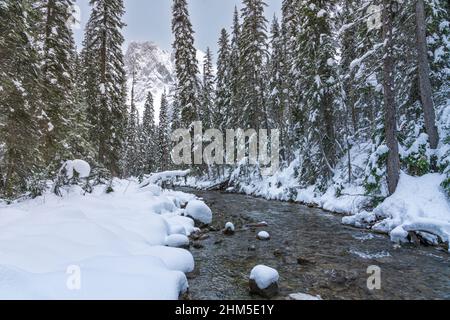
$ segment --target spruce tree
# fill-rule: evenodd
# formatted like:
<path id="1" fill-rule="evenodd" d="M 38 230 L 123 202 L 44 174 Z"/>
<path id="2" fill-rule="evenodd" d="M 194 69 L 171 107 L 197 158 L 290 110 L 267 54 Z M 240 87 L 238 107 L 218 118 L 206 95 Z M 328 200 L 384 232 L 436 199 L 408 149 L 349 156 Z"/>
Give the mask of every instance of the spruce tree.
<path id="1" fill-rule="evenodd" d="M 135 83 L 135 73 L 133 72 L 132 80 L 131 101 L 130 107 L 130 111 L 128 115 L 128 119 L 125 132 L 124 157 L 123 168 L 125 176 L 135 176 L 139 174 L 140 164 L 139 149 L 139 117 L 138 112 L 136 108 L 134 95 Z"/>
<path id="2" fill-rule="evenodd" d="M 161 171 L 167 170 L 169 168 L 170 156 L 170 128 L 168 110 L 168 105 L 167 96 L 164 91 L 161 98 L 161 103 L 159 119 L 158 136 L 158 166 Z"/>
<path id="3" fill-rule="evenodd" d="M 217 65 L 216 88 L 216 98 L 215 107 L 213 115 L 213 124 L 216 129 L 224 130 L 226 126 L 229 122 L 231 109 L 231 99 L 232 95 L 231 90 L 231 73 L 230 48 L 229 37 L 226 29 L 222 29 L 218 44 L 219 48 Z"/>
<path id="4" fill-rule="evenodd" d="M 280 75 L 284 84 L 283 94 L 285 110 L 284 114 L 287 124 L 285 140 L 283 148 L 283 155 L 286 160 L 293 162 L 296 142 L 295 143 L 294 126 L 292 112 L 296 106 L 298 98 L 303 92 L 297 92 L 296 87 L 296 82 L 298 73 L 295 72 L 295 53 L 298 28 L 300 22 L 299 17 L 299 11 L 300 7 L 297 0 L 283 0 L 282 5 L 281 36 L 282 71 Z"/>
<path id="5" fill-rule="evenodd" d="M 335 66 L 336 48 L 337 46 L 333 37 L 333 17 L 332 13 L 335 8 L 335 1 L 323 1 L 301 0 L 299 4 L 301 21 L 296 42 L 296 62 L 295 69 L 297 73 L 297 91 L 302 93 L 298 98 L 298 107 L 293 110 L 294 120 L 296 126 L 303 166 L 300 180 L 307 185 L 316 184 L 322 191 L 331 177 L 338 158 L 337 149 L 337 139 L 334 120 L 340 104 L 340 91 L 338 87 L 338 77 Z"/>
<path id="6" fill-rule="evenodd" d="M 241 33 L 239 40 L 239 58 L 240 64 L 239 87 L 239 101 L 241 104 L 242 112 L 240 116 L 239 123 L 244 129 L 250 128 L 255 129 L 268 126 L 265 110 L 265 93 L 264 69 L 267 58 L 267 44 L 266 25 L 267 21 L 264 15 L 265 2 L 261 0 L 243 0 L 242 17 L 243 21 Z"/>
<path id="7" fill-rule="evenodd" d="M 177 80 L 177 85 L 175 97 L 180 108 L 180 123 L 183 127 L 187 128 L 195 121 L 199 119 L 199 99 L 198 62 L 196 56 L 196 50 L 194 46 L 194 33 L 190 19 L 186 0 L 174 0 L 172 10 L 173 14 L 172 23 L 172 31 L 175 39 L 173 45 L 175 57 L 175 61 Z"/>
<path id="8" fill-rule="evenodd" d="M 40 99 L 42 79 L 40 67 L 40 59 L 36 45 L 38 37 L 38 31 L 35 27 L 41 22 L 39 12 L 34 6 L 34 1 L 28 0 L 1 0 L 0 5 L 0 138 L 0 179 L 1 193 L 6 197 L 13 197 L 26 192 L 36 195 L 42 190 L 33 184 L 34 177 L 41 175 L 43 163 L 39 148 L 40 133 L 38 119 L 42 116 L 41 103 Z"/>
<path id="9" fill-rule="evenodd" d="M 88 110 L 92 127 L 91 137 L 97 141 L 99 162 L 109 170 L 114 177 L 120 175 L 121 169 L 119 164 L 124 138 L 127 115 L 125 100 L 126 93 L 125 86 L 125 75 L 123 59 L 122 46 L 124 39 L 121 33 L 124 24 L 121 20 L 124 13 L 123 0 L 91 0 L 92 12 L 85 33 L 85 52 L 86 82 L 88 94 Z"/>
<path id="10" fill-rule="evenodd" d="M 213 67 L 212 54 L 208 46 L 203 63 L 203 77 L 201 95 L 201 100 L 200 98 L 201 105 L 200 120 L 202 121 L 204 128 L 210 128 L 213 124 L 213 119 L 215 111 L 214 105 L 215 101 L 214 92 L 214 74 Z"/>
<path id="11" fill-rule="evenodd" d="M 285 84 L 283 75 L 284 69 L 284 63 L 283 46 L 280 27 L 277 18 L 274 17 L 271 28 L 271 54 L 268 67 L 268 98 L 267 100 L 268 106 L 267 110 L 271 128 L 279 129 L 281 133 L 281 145 L 285 145 L 285 138 L 287 135 L 286 129 L 288 128 L 288 124 L 286 114 L 287 113 Z"/>
<path id="12" fill-rule="evenodd" d="M 153 97 L 151 93 L 152 92 L 148 92 L 144 108 L 144 112 L 143 116 L 141 132 L 141 148 L 143 163 L 143 170 L 144 174 L 148 174 L 156 170 L 156 164 L 158 156 L 157 151 L 157 132 L 155 122 L 155 114 Z"/>
<path id="13" fill-rule="evenodd" d="M 239 120 L 241 116 L 241 112 L 240 93 L 239 89 L 240 73 L 241 68 L 240 64 L 239 41 L 241 33 L 241 27 L 239 17 L 239 12 L 236 6 L 234 12 L 231 38 L 230 49 L 229 63 L 230 69 L 230 95 L 231 93 L 230 109 L 228 113 L 228 118 L 226 124 L 226 129 L 234 129 L 238 127 Z"/>
<path id="14" fill-rule="evenodd" d="M 74 100 L 74 78 L 75 56 L 75 47 L 70 22 L 73 19 L 71 9 L 73 5 L 73 0 L 46 0 L 42 2 L 42 8 L 44 16 L 43 31 L 43 54 L 42 69 L 44 78 L 43 89 L 43 106 L 44 116 L 41 122 L 44 135 L 42 149 L 46 162 L 52 169 L 58 169 L 62 161 L 72 158 L 74 156 L 67 147 L 68 143 L 67 139 L 73 126 L 71 116 L 73 112 Z"/>

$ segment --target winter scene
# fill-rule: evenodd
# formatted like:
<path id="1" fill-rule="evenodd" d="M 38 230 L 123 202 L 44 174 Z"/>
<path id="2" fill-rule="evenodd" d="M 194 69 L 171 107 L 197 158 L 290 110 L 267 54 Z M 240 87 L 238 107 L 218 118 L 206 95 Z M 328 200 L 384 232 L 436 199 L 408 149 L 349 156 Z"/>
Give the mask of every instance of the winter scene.
<path id="1" fill-rule="evenodd" d="M 450 2 L 443 0 L 0 0 L 0 300 L 87 300 L 246 301 L 253 307 L 232 312 L 270 315 L 279 301 L 295 304 L 302 300 L 450 300 Z M 204 312 L 184 306 L 173 313 L 183 315 Z"/>

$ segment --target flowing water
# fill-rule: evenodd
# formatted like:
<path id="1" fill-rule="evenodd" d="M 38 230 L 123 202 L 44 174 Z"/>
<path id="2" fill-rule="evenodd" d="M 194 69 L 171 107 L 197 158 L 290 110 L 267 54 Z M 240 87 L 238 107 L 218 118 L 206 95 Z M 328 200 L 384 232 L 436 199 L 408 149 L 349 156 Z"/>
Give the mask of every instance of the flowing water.
<path id="1" fill-rule="evenodd" d="M 331 214 L 322 210 L 291 203 L 271 201 L 241 195 L 210 191 L 198 191 L 183 189 L 204 199 L 214 212 L 214 222 L 204 241 L 197 241 L 191 250 L 196 261 L 196 270 L 189 276 L 190 290 L 190 299 L 232 300 L 237 299 L 259 299 L 248 294 L 248 279 L 251 269 L 258 264 L 263 264 L 277 269 L 280 275 L 280 296 L 276 299 L 285 299 L 292 293 L 306 293 L 320 296 L 324 299 L 450 299 L 450 255 L 442 249 L 429 247 L 399 247 L 392 244 L 387 236 L 345 226 L 341 224 L 342 216 Z M 378 266 L 381 270 L 381 290 L 368 290 L 367 283 L 369 275 L 367 271 L 369 266 Z M 226 236 L 220 231 L 228 221 L 235 224 L 237 230 L 234 236 Z M 271 236 L 271 241 L 260 241 L 255 238 L 259 231 L 268 231 Z M 268 227 L 246 227 L 263 221 L 267 222 Z"/>

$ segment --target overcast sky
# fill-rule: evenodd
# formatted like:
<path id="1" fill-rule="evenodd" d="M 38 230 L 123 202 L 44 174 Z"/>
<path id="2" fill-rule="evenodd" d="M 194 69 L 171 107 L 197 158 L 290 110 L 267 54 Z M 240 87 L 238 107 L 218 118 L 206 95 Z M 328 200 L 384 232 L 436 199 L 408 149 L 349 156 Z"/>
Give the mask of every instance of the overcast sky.
<path id="1" fill-rule="evenodd" d="M 124 34 L 126 41 L 126 45 L 131 41 L 152 41 L 156 43 L 164 49 L 170 49 L 173 41 L 171 30 L 171 10 L 172 0 L 124 0 L 126 13 L 124 17 L 124 22 L 128 25 L 124 30 Z M 208 45 L 215 53 L 217 49 L 217 41 L 220 35 L 220 31 L 223 27 L 230 28 L 232 21 L 234 6 L 240 7 L 242 1 L 238 0 L 188 0 L 189 10 L 195 33 L 195 46 L 203 52 Z M 84 31 L 84 26 L 88 19 L 90 14 L 89 0 L 75 0 L 81 11 L 81 26 L 75 30 L 75 34 L 77 45 L 80 49 Z M 266 0 L 267 5 L 266 14 L 270 23 L 275 12 L 279 16 L 282 0 Z"/>

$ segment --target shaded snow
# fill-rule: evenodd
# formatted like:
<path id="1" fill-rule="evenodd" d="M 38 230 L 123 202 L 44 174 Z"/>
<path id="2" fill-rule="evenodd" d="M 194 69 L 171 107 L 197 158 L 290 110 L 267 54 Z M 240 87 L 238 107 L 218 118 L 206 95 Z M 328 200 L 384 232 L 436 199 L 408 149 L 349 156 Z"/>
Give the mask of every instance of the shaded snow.
<path id="1" fill-rule="evenodd" d="M 402 172 L 398 187 L 395 193 L 389 197 L 372 212 L 361 212 L 356 215 L 344 218 L 343 223 L 360 227 L 370 227 L 375 230 L 390 233 L 393 241 L 398 242 L 403 242 L 408 234 L 408 231 L 424 231 L 439 236 L 443 242 L 449 242 L 450 232 L 450 207 L 449 200 L 441 189 L 440 185 L 445 177 L 439 174 L 430 174 L 420 177 L 412 177 Z"/>
<path id="2" fill-rule="evenodd" d="M 1 204 L 0 209 L 0 298 L 7 299 L 178 299 L 179 294 L 187 289 L 188 284 L 184 273 L 191 272 L 194 268 L 194 260 L 190 252 L 182 249 L 165 247 L 167 239 L 173 231 L 184 232 L 183 238 L 194 230 L 192 219 L 180 216 L 183 210 L 175 204 L 194 197 L 180 192 L 164 191 L 155 186 L 146 190 L 140 189 L 137 183 L 133 181 L 115 180 L 113 186 L 115 193 L 105 194 L 105 186 L 96 187 L 93 193 L 83 196 L 84 191 L 74 186 L 63 199 L 51 194 L 8 206 Z M 67 272 L 69 266 L 79 266 L 81 273 L 81 290 L 69 290 L 66 284 L 70 276 Z"/>

